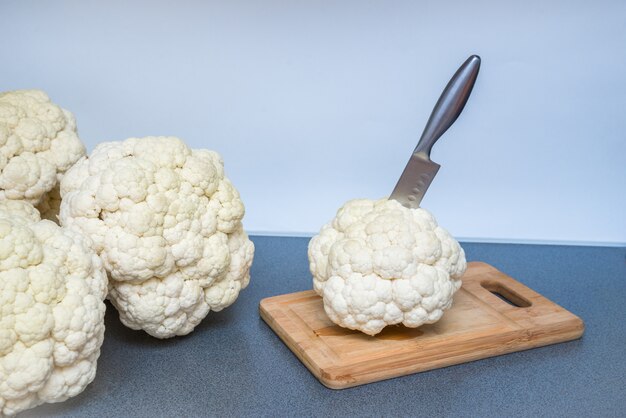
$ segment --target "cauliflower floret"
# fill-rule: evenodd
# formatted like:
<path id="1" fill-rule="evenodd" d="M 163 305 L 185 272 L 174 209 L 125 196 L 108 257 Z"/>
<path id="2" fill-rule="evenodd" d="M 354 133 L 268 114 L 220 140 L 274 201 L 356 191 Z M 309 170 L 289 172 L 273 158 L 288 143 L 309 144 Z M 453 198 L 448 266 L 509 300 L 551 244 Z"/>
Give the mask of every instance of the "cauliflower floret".
<path id="1" fill-rule="evenodd" d="M 81 157 L 85 154 L 85 149 L 77 134 L 74 116 L 69 112 L 52 103 L 44 91 L 34 90 L 20 90 L 0 93 L 0 200 L 25 200 L 35 205 L 39 204 L 46 194 L 56 186 L 66 171 Z M 53 218 L 56 214 L 49 213 L 48 217 Z"/>
<path id="2" fill-rule="evenodd" d="M 347 202 L 338 212 L 335 218 L 320 231 L 309 243 L 308 253 L 315 292 L 323 297 L 324 309 L 331 320 L 340 326 L 373 335 L 379 333 L 385 326 L 400 323 L 412 328 L 435 322 L 441 318 L 443 311 L 451 306 L 454 293 L 460 288 L 462 276 L 466 268 L 465 253 L 456 240 L 437 224 L 433 216 L 423 208 L 409 209 L 394 200 L 382 199 L 376 201 L 361 199 Z"/>
<path id="3" fill-rule="evenodd" d="M 107 290 L 107 277 L 100 259 L 90 247 L 90 241 L 82 235 L 59 226 L 47 220 L 41 220 L 36 209 L 26 201 L 0 201 L 0 415 L 11 415 L 46 402 L 59 402 L 80 393 L 95 377 L 96 365 L 104 335 L 105 298 Z"/>
<path id="4" fill-rule="evenodd" d="M 159 339 L 188 334 L 211 310 L 218 311 L 233 303 L 241 290 L 247 286 L 254 247 L 243 230 L 244 207 L 237 191 L 225 176 L 221 157 L 213 151 L 189 149 L 180 139 L 173 137 L 146 137 L 103 143 L 97 146 L 90 156 L 79 161 L 68 171 L 61 183 L 62 202 L 59 216 L 62 225 L 78 229 L 92 238 L 111 280 L 109 298 L 119 312 L 121 321 L 131 329 L 142 329 Z"/>

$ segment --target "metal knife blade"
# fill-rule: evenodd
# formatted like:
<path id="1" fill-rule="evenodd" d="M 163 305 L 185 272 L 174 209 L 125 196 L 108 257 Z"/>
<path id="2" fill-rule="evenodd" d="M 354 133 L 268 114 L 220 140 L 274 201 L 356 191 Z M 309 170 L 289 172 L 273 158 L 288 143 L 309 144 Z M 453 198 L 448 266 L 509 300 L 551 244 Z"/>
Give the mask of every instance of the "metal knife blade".
<path id="1" fill-rule="evenodd" d="M 396 200 L 408 208 L 417 208 L 439 169 L 440 165 L 430 160 L 430 152 L 435 143 L 457 119 L 466 104 L 476 80 L 480 66 L 480 57 L 472 54 L 457 71 L 447 85 L 434 108 L 418 143 L 402 174 L 389 198 Z"/>

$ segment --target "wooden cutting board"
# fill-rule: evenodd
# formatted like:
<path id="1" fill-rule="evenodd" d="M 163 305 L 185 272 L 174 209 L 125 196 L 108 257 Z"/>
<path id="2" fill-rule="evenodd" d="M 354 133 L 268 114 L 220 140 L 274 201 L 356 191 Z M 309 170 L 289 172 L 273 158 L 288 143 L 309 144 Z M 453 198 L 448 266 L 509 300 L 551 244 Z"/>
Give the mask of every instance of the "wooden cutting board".
<path id="1" fill-rule="evenodd" d="M 340 389 L 428 370 L 580 338 L 585 326 L 580 318 L 489 265 L 471 261 L 463 278 L 463 285 L 455 295 L 453 307 L 437 323 L 413 329 L 402 326 L 388 326 L 379 334 L 373 337 L 337 326 L 328 319 L 324 311 L 322 299 L 312 290 L 267 298 L 260 302 L 260 315 L 312 373 L 328 388 Z"/>

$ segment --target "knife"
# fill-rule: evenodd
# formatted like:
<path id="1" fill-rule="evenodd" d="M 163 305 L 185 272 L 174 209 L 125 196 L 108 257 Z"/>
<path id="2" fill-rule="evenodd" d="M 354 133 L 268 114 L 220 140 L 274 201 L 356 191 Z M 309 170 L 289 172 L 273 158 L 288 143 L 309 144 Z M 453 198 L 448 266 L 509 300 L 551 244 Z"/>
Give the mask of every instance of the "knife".
<path id="1" fill-rule="evenodd" d="M 436 104 L 432 112 L 420 139 L 409 161 L 389 198 L 396 200 L 408 208 L 418 208 L 423 197 L 441 166 L 430 159 L 430 153 L 434 144 L 456 120 L 462 111 L 469 97 L 476 80 L 480 65 L 480 57 L 472 54 L 457 71 L 447 85 Z"/>

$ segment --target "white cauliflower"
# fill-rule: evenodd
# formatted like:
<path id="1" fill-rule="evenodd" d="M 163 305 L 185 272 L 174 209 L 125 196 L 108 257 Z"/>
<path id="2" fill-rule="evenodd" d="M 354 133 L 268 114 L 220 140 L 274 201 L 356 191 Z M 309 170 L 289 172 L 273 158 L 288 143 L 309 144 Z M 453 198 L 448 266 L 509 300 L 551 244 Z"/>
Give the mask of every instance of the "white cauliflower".
<path id="1" fill-rule="evenodd" d="M 100 259 L 91 248 L 89 240 L 76 232 L 64 229 L 47 220 L 40 220 L 38 211 L 26 201 L 0 201 L 0 415 L 11 415 L 46 402 L 59 402 L 78 394 L 93 380 L 104 334 L 105 299 L 107 288 L 107 278 Z"/>
<path id="2" fill-rule="evenodd" d="M 0 93 L 0 200 L 25 200 L 35 205 L 39 204 L 47 193 L 55 187 L 64 173 L 81 157 L 85 155 L 85 149 L 77 135 L 75 117 L 69 112 L 52 103 L 44 91 L 34 90 L 20 90 Z"/>
<path id="3" fill-rule="evenodd" d="M 452 304 L 453 295 L 461 286 L 461 277 L 465 271 L 466 265 L 464 252 L 456 240 L 445 230 L 438 226 L 433 216 L 422 208 L 408 209 L 396 201 L 384 199 L 375 201 L 365 199 L 348 201 L 338 212 L 335 218 L 321 229 L 320 233 L 310 241 L 308 252 L 315 290 L 323 299 L 325 311 L 332 321 L 342 327 L 361 331 L 370 335 L 378 334 L 385 326 L 400 323 L 412 328 L 437 321 Z"/>
<path id="4" fill-rule="evenodd" d="M 159 339 L 188 334 L 211 310 L 218 311 L 232 304 L 248 283 L 254 248 L 242 227 L 244 208 L 237 191 L 225 176 L 221 157 L 213 151 L 189 149 L 180 139 L 173 137 L 146 137 L 99 144 L 89 157 L 78 161 L 62 179 L 60 219 L 62 225 L 78 229 L 92 238 L 111 280 L 109 298 L 119 312 L 121 321 L 131 329 L 142 329 Z"/>

